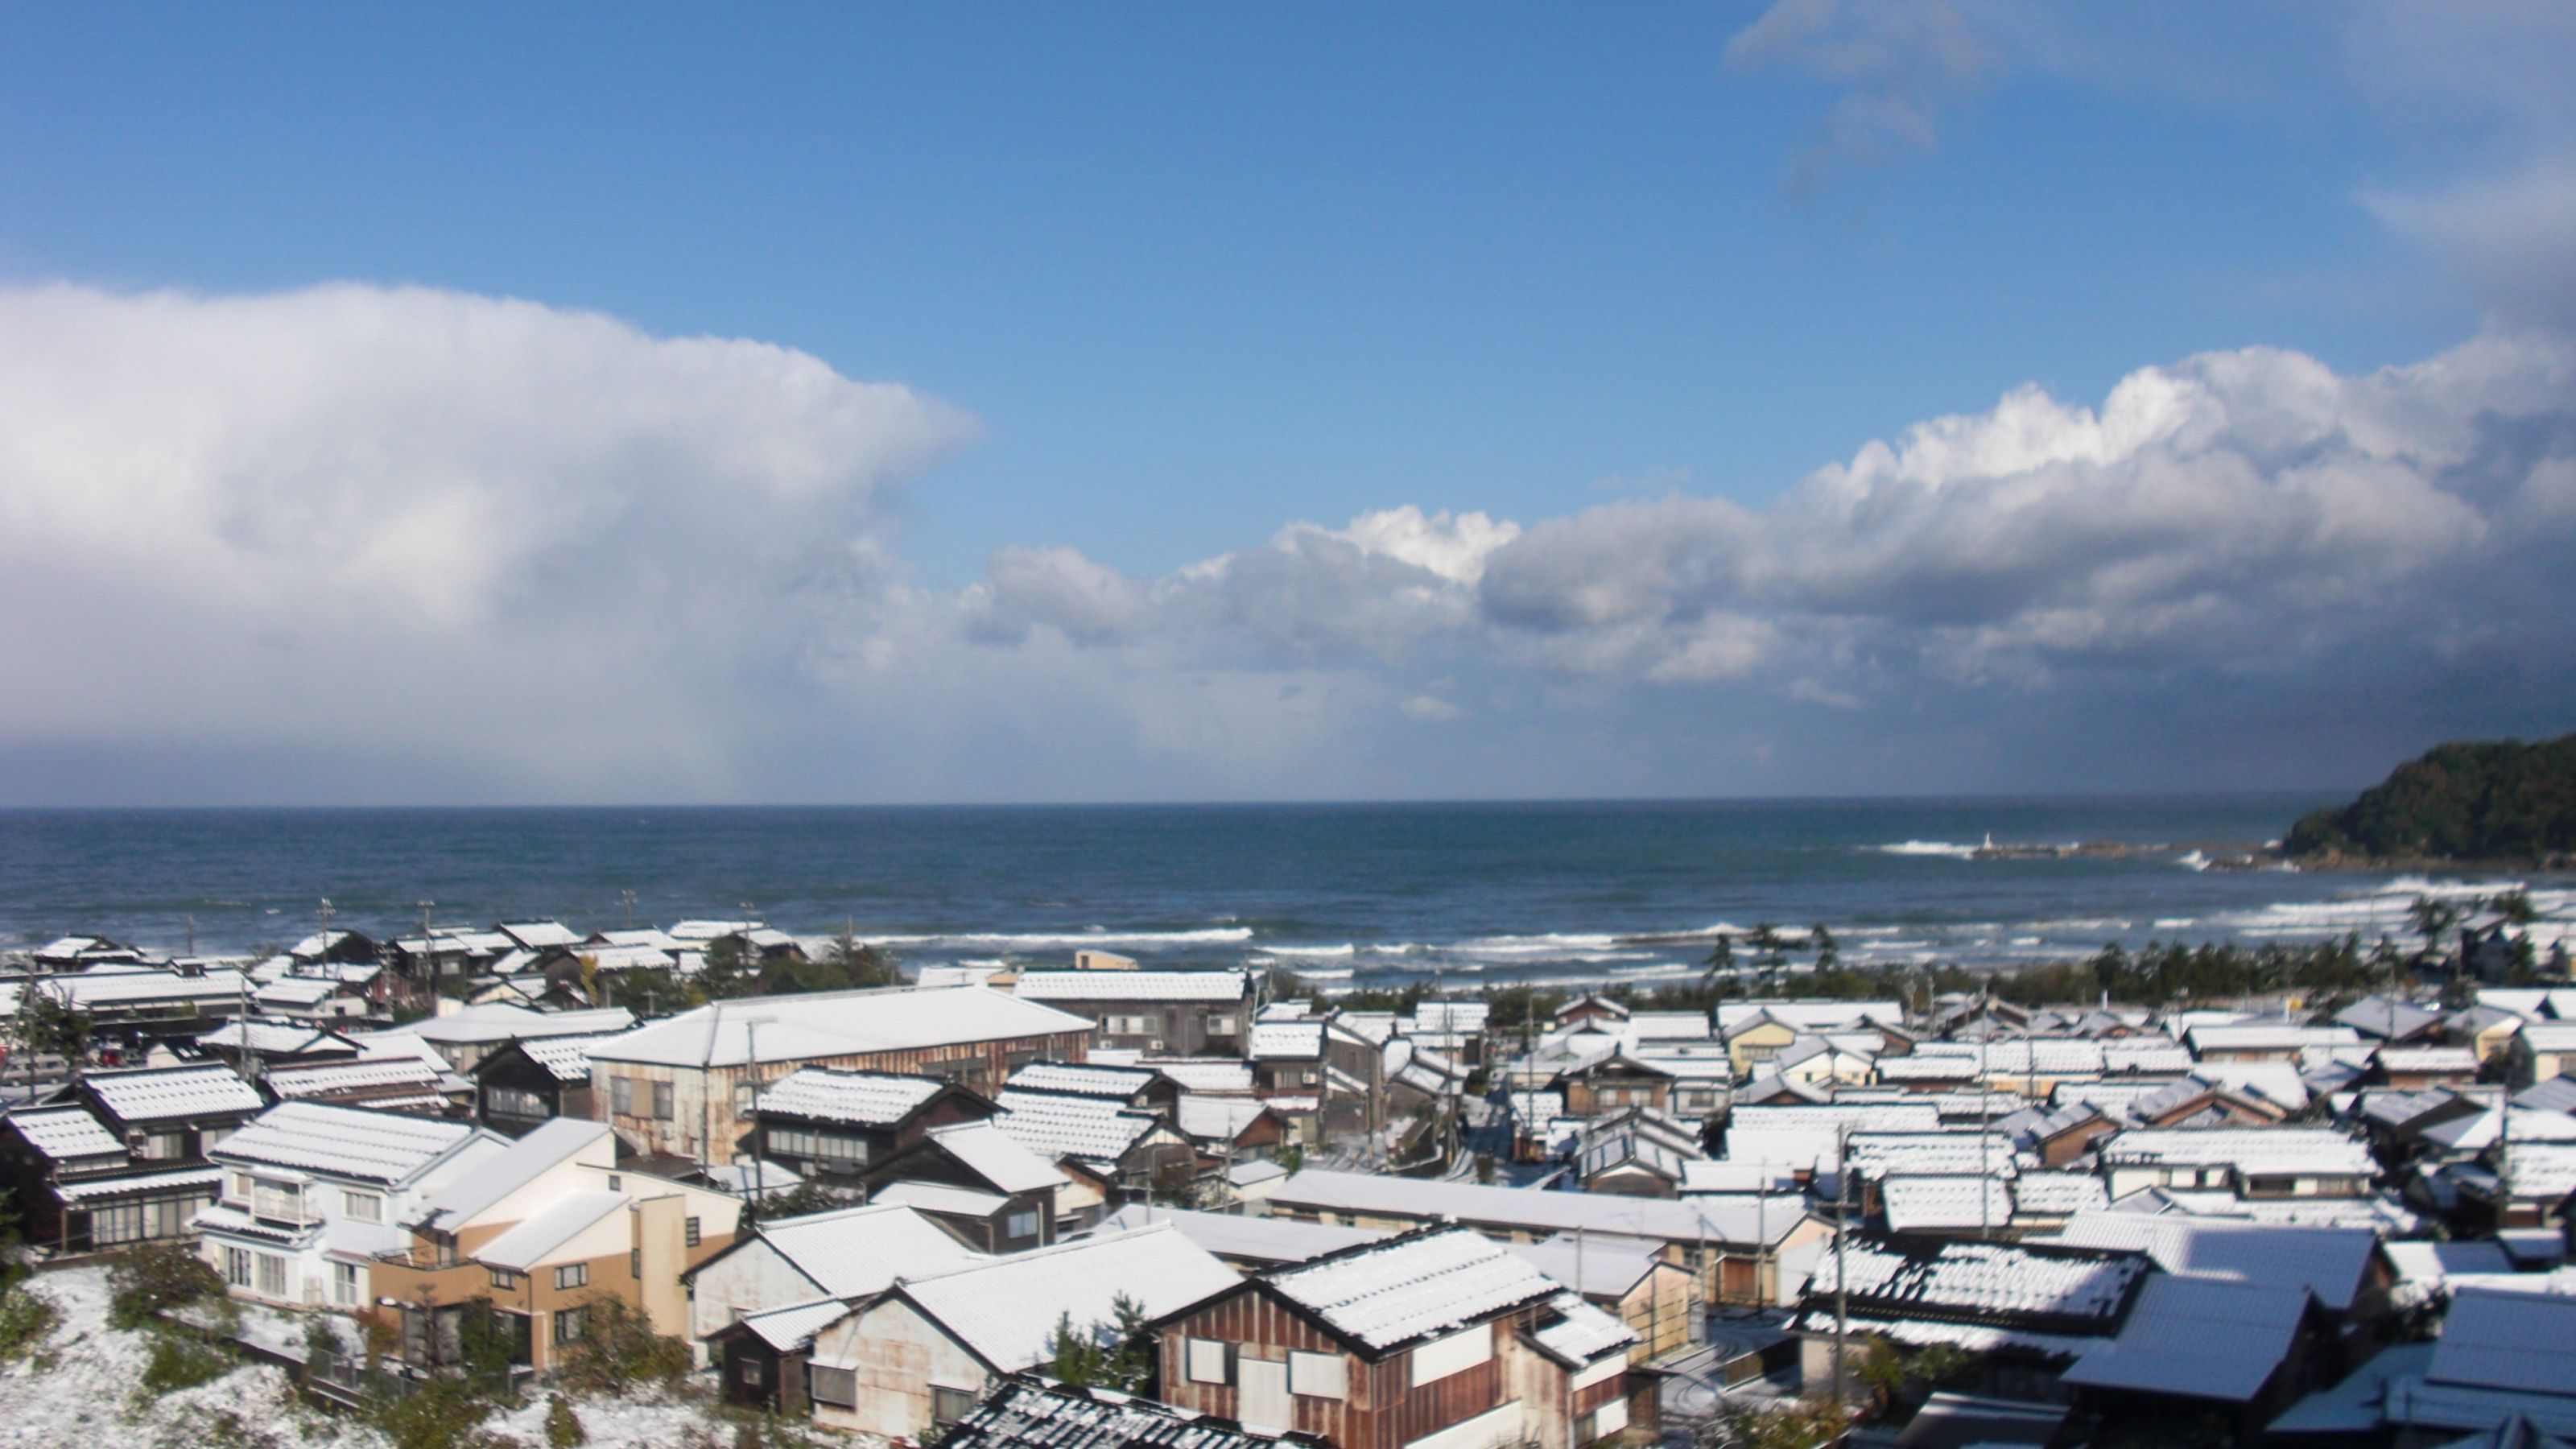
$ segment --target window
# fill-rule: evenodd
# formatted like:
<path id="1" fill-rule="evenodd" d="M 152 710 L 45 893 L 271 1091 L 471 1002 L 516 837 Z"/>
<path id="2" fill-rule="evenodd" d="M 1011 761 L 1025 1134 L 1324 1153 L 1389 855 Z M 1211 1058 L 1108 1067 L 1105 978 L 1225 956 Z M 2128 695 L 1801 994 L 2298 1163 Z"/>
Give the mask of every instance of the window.
<path id="1" fill-rule="evenodd" d="M 610 1078 L 611 1105 L 613 1113 L 619 1115 L 632 1115 L 634 1110 L 633 1103 L 633 1080 L 622 1076 Z"/>
<path id="2" fill-rule="evenodd" d="M 558 1347 L 581 1342 L 586 1332 L 587 1307 L 574 1307 L 557 1311 L 553 1316 L 554 1342 Z"/>
<path id="3" fill-rule="evenodd" d="M 247 1250 L 235 1247 L 225 1247 L 224 1252 L 224 1271 L 226 1283 L 236 1287 L 250 1287 L 252 1280 L 251 1254 Z"/>
<path id="4" fill-rule="evenodd" d="M 1411 1384 L 1418 1387 L 1483 1364 L 1492 1358 L 1492 1331 L 1487 1325 L 1477 1325 L 1421 1345 L 1412 1352 Z"/>
<path id="5" fill-rule="evenodd" d="M 746 1386 L 756 1388 L 764 1387 L 765 1381 L 764 1364 L 758 1359 L 746 1357 L 738 1361 L 737 1371 L 739 1381 Z"/>
<path id="6" fill-rule="evenodd" d="M 701 1219 L 691 1215 L 684 1220 L 684 1237 L 685 1245 L 693 1248 L 701 1245 L 702 1238 Z"/>
<path id="7" fill-rule="evenodd" d="M 186 1155 L 184 1134 L 179 1132 L 149 1133 L 140 1138 L 135 1149 L 135 1155 L 142 1160 L 169 1161 L 181 1159 Z"/>
<path id="8" fill-rule="evenodd" d="M 808 1399 L 818 1404 L 844 1408 L 855 1408 L 855 1370 L 808 1364 Z"/>
<path id="9" fill-rule="evenodd" d="M 746 1118 L 753 1115 L 758 1090 L 754 1083 L 746 1081 L 737 1084 L 734 1090 L 735 1108 L 736 1116 Z"/>
<path id="10" fill-rule="evenodd" d="M 350 1263 L 333 1263 L 333 1301 L 337 1307 L 355 1307 L 359 1299 L 358 1266 Z"/>
<path id="11" fill-rule="evenodd" d="M 1006 1237 L 1017 1239 L 1035 1236 L 1039 1230 L 1039 1214 L 1033 1210 L 1009 1213 L 1005 1223 Z"/>
<path id="12" fill-rule="evenodd" d="M 1338 1400 L 1347 1398 L 1346 1363 L 1340 1355 L 1292 1351 L 1289 1355 L 1289 1379 L 1291 1392 L 1297 1395 Z"/>
<path id="13" fill-rule="evenodd" d="M 298 1185 L 254 1179 L 251 1195 L 253 1213 L 257 1216 L 276 1220 L 301 1222 L 303 1218 L 303 1195 Z"/>
<path id="14" fill-rule="evenodd" d="M 629 1267 L 630 1277 L 640 1279 L 641 1275 L 641 1248 L 634 1248 L 629 1251 Z"/>
<path id="15" fill-rule="evenodd" d="M 281 1300 L 288 1297 L 288 1263 L 284 1257 L 268 1254 L 256 1254 L 256 1291 L 263 1296 Z"/>
<path id="16" fill-rule="evenodd" d="M 666 1081 L 652 1082 L 652 1116 L 658 1119 L 669 1120 L 674 1116 L 673 1103 L 674 1084 Z"/>
<path id="17" fill-rule="evenodd" d="M 205 1128 L 200 1131 L 198 1152 L 201 1157 L 212 1152 L 230 1138 L 238 1128 L 231 1126 Z"/>
<path id="18" fill-rule="evenodd" d="M 343 1191 L 344 1215 L 353 1220 L 374 1223 L 383 1221 L 383 1199 L 380 1194 L 369 1192 Z"/>
<path id="19" fill-rule="evenodd" d="M 1232 1035 L 1236 1030 L 1236 1021 L 1232 1015 L 1212 1015 L 1207 1018 L 1206 1029 L 1210 1035 Z"/>
<path id="20" fill-rule="evenodd" d="M 1186 1375 L 1190 1382 L 1214 1385 L 1226 1385 L 1229 1381 L 1227 1344 L 1219 1340 L 1192 1337 L 1186 1340 Z"/>
<path id="21" fill-rule="evenodd" d="M 554 1287 L 559 1291 L 568 1290 L 588 1286 L 588 1266 L 585 1262 L 557 1266 L 553 1271 Z"/>
<path id="22" fill-rule="evenodd" d="M 516 1291 L 522 1284 L 522 1275 L 512 1270 L 495 1267 L 488 1269 L 490 1284 L 494 1289 L 506 1291 Z"/>
<path id="23" fill-rule="evenodd" d="M 238 1202 L 246 1202 L 251 1199 L 254 1189 L 254 1180 L 248 1173 L 236 1172 L 229 1177 L 230 1187 L 229 1197 Z"/>
<path id="24" fill-rule="evenodd" d="M 1589 1416 L 1589 1429 L 1583 1436 L 1587 1441 L 1603 1438 L 1625 1429 L 1629 1422 L 1628 1405 L 1624 1399 L 1614 1399 L 1603 1404 Z"/>
<path id="25" fill-rule="evenodd" d="M 971 1391 L 933 1385 L 933 1422 L 941 1424 L 953 1423 L 963 1418 L 975 1406 L 977 1395 Z"/>
<path id="26" fill-rule="evenodd" d="M 489 1114 L 526 1118 L 544 1118 L 551 1115 L 550 1108 L 544 1098 L 536 1093 L 523 1088 L 495 1085 L 486 1088 L 486 1109 Z"/>
<path id="27" fill-rule="evenodd" d="M 147 1235 L 144 1205 L 131 1203 L 101 1206 L 91 1211 L 91 1233 L 93 1244 L 101 1246 L 137 1241 Z"/>
<path id="28" fill-rule="evenodd" d="M 808 1128 L 771 1125 L 764 1130 L 764 1139 L 771 1155 L 792 1157 L 813 1161 L 862 1165 L 869 1161 L 869 1145 L 865 1139 L 854 1134 L 823 1131 Z"/>

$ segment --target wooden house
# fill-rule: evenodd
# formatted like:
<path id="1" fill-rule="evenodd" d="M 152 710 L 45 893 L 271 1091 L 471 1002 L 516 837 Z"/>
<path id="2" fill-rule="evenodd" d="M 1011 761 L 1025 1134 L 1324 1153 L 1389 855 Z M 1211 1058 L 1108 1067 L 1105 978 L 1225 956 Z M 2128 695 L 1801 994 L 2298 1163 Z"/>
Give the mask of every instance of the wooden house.
<path id="1" fill-rule="evenodd" d="M 788 1165 L 808 1180 L 836 1187 L 856 1186 L 881 1175 L 871 1171 L 918 1144 L 935 1128 L 990 1118 L 999 1108 L 985 1096 L 937 1077 L 805 1067 L 760 1089 L 755 1102 L 758 1156 Z"/>

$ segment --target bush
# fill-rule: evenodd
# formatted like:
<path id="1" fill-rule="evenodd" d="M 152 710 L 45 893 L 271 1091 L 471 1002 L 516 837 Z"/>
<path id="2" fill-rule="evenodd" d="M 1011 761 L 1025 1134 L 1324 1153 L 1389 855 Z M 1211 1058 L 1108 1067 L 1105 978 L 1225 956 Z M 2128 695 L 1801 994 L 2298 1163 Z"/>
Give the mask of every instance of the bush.
<path id="1" fill-rule="evenodd" d="M 582 1338 L 564 1351 L 558 1365 L 560 1382 L 579 1394 L 622 1394 L 651 1383 L 676 1386 L 690 1368 L 690 1352 L 680 1339 L 657 1335 L 641 1310 L 617 1298 L 595 1294 L 584 1302 L 587 1317 Z"/>
<path id="2" fill-rule="evenodd" d="M 182 1332 L 163 1332 L 152 1334 L 150 1354 L 139 1382 L 139 1396 L 154 1397 L 207 1383 L 229 1372 L 238 1362 L 229 1351 Z"/>
<path id="3" fill-rule="evenodd" d="M 131 1330 L 152 1325 L 166 1309 L 226 1296 L 225 1284 L 210 1264 L 181 1245 L 165 1243 L 141 1245 L 120 1255 L 110 1271 L 110 1325 Z"/>
<path id="4" fill-rule="evenodd" d="M 59 1308 L 49 1299 L 22 1282 L 10 1288 L 0 1298 L 0 1362 L 13 1362 L 25 1356 L 43 1341 L 60 1320 Z"/>
<path id="5" fill-rule="evenodd" d="M 453 1446 L 490 1441 L 478 1430 L 494 1406 L 467 1380 L 441 1375 L 425 1379 L 412 1392 L 380 1402 L 370 1417 L 397 1449 L 449 1449 Z"/>
<path id="6" fill-rule="evenodd" d="M 550 1449 L 575 1449 L 587 1442 L 585 1429 L 570 1403 L 560 1395 L 550 1396 L 544 1420 L 545 1435 Z"/>

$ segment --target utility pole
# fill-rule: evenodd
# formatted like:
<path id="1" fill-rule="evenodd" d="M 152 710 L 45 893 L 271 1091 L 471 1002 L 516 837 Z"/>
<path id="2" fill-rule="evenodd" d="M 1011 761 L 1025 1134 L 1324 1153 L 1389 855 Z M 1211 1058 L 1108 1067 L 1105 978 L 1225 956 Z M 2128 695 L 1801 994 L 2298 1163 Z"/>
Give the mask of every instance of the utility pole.
<path id="1" fill-rule="evenodd" d="M 432 996 L 436 995 L 439 971 L 431 925 L 431 915 L 435 902 L 428 899 L 422 899 L 415 903 L 421 912 L 423 956 L 427 967 L 429 989 Z"/>
<path id="2" fill-rule="evenodd" d="M 636 893 L 631 889 L 622 889 L 619 893 L 619 898 L 624 908 L 626 928 L 631 931 L 635 924 L 635 909 L 637 901 Z"/>
<path id="3" fill-rule="evenodd" d="M 1846 1246 L 1850 1224 L 1847 1148 L 1848 1124 L 1837 1124 L 1837 1226 L 1834 1246 L 1836 1273 L 1836 1325 L 1833 1349 L 1833 1378 L 1837 1406 L 1848 1402 L 1845 1368 L 1848 1331 L 1848 1286 Z"/>
<path id="4" fill-rule="evenodd" d="M 1980 1117 L 1979 1142 L 1980 1241 L 1989 1241 L 1991 1231 L 1989 1201 L 1986 1186 L 1991 1169 L 1989 1160 L 1991 1099 L 1987 1063 L 1987 1038 L 1981 1035 L 1979 1039 L 1979 1075 Z"/>
<path id="5" fill-rule="evenodd" d="M 762 1013 L 743 1017 L 747 1036 L 747 1057 L 746 1072 L 751 1089 L 751 1102 L 755 1127 L 753 1139 L 753 1201 L 756 1214 L 765 1204 L 765 1168 L 764 1163 L 765 1133 L 758 1130 L 756 1113 L 761 1081 L 756 1032 L 759 1025 L 776 1019 L 773 1015 Z"/>

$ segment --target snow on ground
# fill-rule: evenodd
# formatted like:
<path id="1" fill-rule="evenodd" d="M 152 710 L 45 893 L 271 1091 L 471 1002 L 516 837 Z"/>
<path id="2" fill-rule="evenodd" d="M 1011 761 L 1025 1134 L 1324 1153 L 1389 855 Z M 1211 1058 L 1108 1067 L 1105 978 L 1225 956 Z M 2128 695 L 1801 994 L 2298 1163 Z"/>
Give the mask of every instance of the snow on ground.
<path id="1" fill-rule="evenodd" d="M 172 1449 L 227 1449 L 231 1446 L 273 1445 L 286 1449 L 387 1449 L 387 1438 L 355 1417 L 312 1406 L 298 1396 L 286 1372 L 273 1366 L 247 1363 L 206 1384 L 153 1399 L 136 1395 L 149 1352 L 148 1334 L 108 1327 L 106 1270 L 83 1267 L 39 1275 L 30 1286 L 60 1308 L 60 1322 L 28 1358 L 0 1370 L 0 1444 L 60 1445 L 111 1443 Z M 737 1427 L 700 1406 L 657 1393 L 650 1398 L 575 1402 L 590 1445 L 603 1449 L 642 1449 L 701 1441 L 730 1447 Z M 522 1408 L 487 1420 L 485 1429 L 531 1446 L 543 1446 L 546 1396 L 541 1390 Z M 262 1342 L 302 1347 L 303 1318 L 245 1306 L 245 1329 Z"/>

